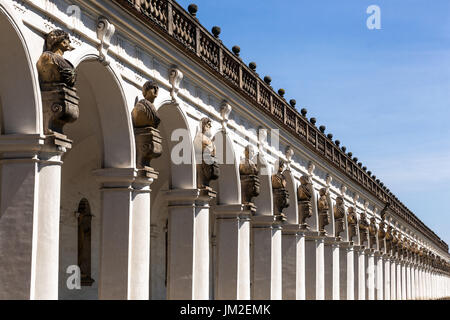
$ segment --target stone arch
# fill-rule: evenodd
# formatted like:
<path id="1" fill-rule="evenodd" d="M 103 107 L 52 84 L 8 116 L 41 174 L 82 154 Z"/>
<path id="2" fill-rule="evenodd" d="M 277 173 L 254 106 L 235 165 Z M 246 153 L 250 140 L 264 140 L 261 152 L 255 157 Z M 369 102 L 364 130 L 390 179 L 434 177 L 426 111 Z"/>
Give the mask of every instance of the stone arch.
<path id="1" fill-rule="evenodd" d="M 221 130 L 214 135 L 213 140 L 216 146 L 216 156 L 218 160 L 220 170 L 220 174 L 217 182 L 213 182 L 217 185 L 217 204 L 241 204 L 241 187 L 239 171 L 239 159 L 234 149 L 233 143 L 227 133 Z"/>
<path id="2" fill-rule="evenodd" d="M 64 132 L 73 142 L 73 146 L 63 156 L 61 183 L 60 233 L 59 278 L 59 294 L 61 299 L 97 299 L 101 275 L 99 254 L 101 250 L 100 232 L 104 225 L 102 214 L 104 206 L 101 193 L 97 179 L 94 175 L 94 171 L 101 169 L 114 168 L 123 169 L 135 167 L 135 153 L 134 136 L 131 117 L 119 77 L 113 69 L 100 63 L 95 55 L 85 55 L 77 60 L 76 68 L 78 76 L 76 84 L 77 92 L 80 98 L 79 103 L 80 116 L 78 120 L 64 127 Z M 80 290 L 68 290 L 66 284 L 67 277 L 66 270 L 69 265 L 77 264 L 76 248 L 77 230 L 77 221 L 73 213 L 81 198 L 88 199 L 93 214 L 91 239 L 92 253 L 92 277 L 95 281 L 91 287 L 84 287 Z"/>
<path id="3" fill-rule="evenodd" d="M 260 195 L 254 199 L 255 204 L 257 208 L 256 215 L 273 215 L 273 199 L 272 184 L 271 180 L 272 170 L 267 161 L 261 153 L 258 154 L 258 163 L 257 163 L 259 171 L 260 187 Z"/>
<path id="4" fill-rule="evenodd" d="M 35 134 L 41 132 L 41 101 L 40 90 L 37 72 L 31 58 L 30 53 L 21 29 L 22 23 L 15 18 L 14 12 L 7 1 L 0 0 L 0 28 L 2 31 L 2 37 L 0 37 L 0 61 L 3 61 L 0 65 L 0 109 L 0 128 L 2 134 Z"/>
<path id="5" fill-rule="evenodd" d="M 155 170 L 158 166 L 163 167 L 170 163 L 169 177 L 169 189 L 191 189 L 196 188 L 196 180 L 195 157 L 193 144 L 193 140 L 188 122 L 184 113 L 178 104 L 170 101 L 165 101 L 157 109 L 161 122 L 159 129 L 163 137 L 163 155 L 159 158 L 155 160 Z"/>
<path id="6" fill-rule="evenodd" d="M 150 259 L 151 263 L 150 284 L 151 290 L 150 299 L 165 299 L 167 296 L 167 283 L 166 283 L 168 272 L 167 266 L 168 262 L 168 222 L 169 214 L 166 196 L 166 192 L 171 189 L 193 189 L 197 188 L 196 181 L 195 158 L 193 140 L 188 122 L 185 114 L 178 103 L 170 101 L 163 101 L 157 108 L 158 116 L 162 120 L 158 128 L 161 132 L 163 149 L 161 157 L 151 160 L 151 165 L 159 174 L 158 178 L 151 185 L 151 212 L 150 216 L 151 222 L 151 242 Z"/>
<path id="7" fill-rule="evenodd" d="M 298 218 L 298 210 L 297 193 L 298 183 L 296 182 L 290 169 L 288 167 L 288 169 L 284 171 L 283 175 L 285 176 L 286 180 L 286 187 L 289 194 L 289 207 L 284 209 L 284 212 L 286 216 L 288 224 L 297 224 L 299 223 Z"/>
<path id="8" fill-rule="evenodd" d="M 98 61 L 99 56 L 91 53 L 82 56 L 74 60 L 78 75 L 77 88 L 83 79 L 87 80 L 95 95 L 97 110 L 100 121 L 103 143 L 103 168 L 128 168 L 135 167 L 135 149 L 133 128 L 131 120 L 130 111 L 128 107 L 118 73 L 109 65 L 105 66 Z M 83 102 L 84 97 L 80 96 L 80 106 Z"/>

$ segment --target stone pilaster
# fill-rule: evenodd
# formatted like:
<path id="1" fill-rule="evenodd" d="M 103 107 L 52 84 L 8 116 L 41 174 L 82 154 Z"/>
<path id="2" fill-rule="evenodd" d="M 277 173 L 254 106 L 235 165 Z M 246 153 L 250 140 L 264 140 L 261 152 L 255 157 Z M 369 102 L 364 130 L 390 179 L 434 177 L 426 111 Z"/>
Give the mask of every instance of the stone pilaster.
<path id="1" fill-rule="evenodd" d="M 271 300 L 278 300 L 282 299 L 282 262 L 281 258 L 282 252 L 282 244 L 281 239 L 282 237 L 281 216 L 265 215 L 257 215 L 252 217 L 252 255 L 253 259 L 252 264 L 252 299 Z"/>
<path id="2" fill-rule="evenodd" d="M 49 135 L 1 135 L 0 140 L 1 163 L 0 254 L 0 284 L 2 288 L 0 296 L 6 299 L 58 299 L 59 233 L 61 174 L 62 156 L 65 151 L 71 147 L 72 141 L 62 134 L 56 133 Z"/>
<path id="3" fill-rule="evenodd" d="M 93 173 L 97 180 L 101 184 L 102 218 L 102 229 L 100 243 L 100 260 L 99 299 L 113 300 L 121 300 L 130 299 L 145 300 L 149 298 L 150 234 L 150 185 L 156 177 L 155 173 L 142 170 L 137 170 L 133 168 L 109 168 L 96 170 Z"/>
<path id="4" fill-rule="evenodd" d="M 243 205 L 238 204 L 236 205 L 219 205 L 214 207 L 213 211 L 216 218 L 216 260 L 215 293 L 214 298 L 221 300 L 250 300 L 250 220 L 256 209 L 254 205 L 250 204 Z"/>
<path id="5" fill-rule="evenodd" d="M 214 198 L 217 194 L 210 188 L 205 188 L 201 189 L 172 189 L 167 192 L 166 197 L 169 203 L 168 240 L 168 278 L 167 283 L 168 299 L 204 300 L 210 298 L 209 290 L 210 254 L 209 256 L 210 239 L 209 228 L 210 200 Z"/>
<path id="6" fill-rule="evenodd" d="M 382 256 L 384 267 L 384 300 L 391 300 L 391 260 L 390 255 L 386 254 Z"/>

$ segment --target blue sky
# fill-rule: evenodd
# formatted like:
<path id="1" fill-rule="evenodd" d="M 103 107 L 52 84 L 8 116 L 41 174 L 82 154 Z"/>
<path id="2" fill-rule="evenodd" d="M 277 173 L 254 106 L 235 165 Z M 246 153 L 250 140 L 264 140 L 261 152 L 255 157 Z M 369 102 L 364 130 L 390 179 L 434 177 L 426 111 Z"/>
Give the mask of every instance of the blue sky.
<path id="1" fill-rule="evenodd" d="M 318 126 L 323 124 L 327 127 L 326 132 L 330 132 L 390 189 L 393 193 L 443 240 L 450 244 L 450 213 L 448 207 L 450 197 L 450 0 L 344 0 L 287 0 L 279 1 L 257 0 L 195 0 L 199 8 L 197 15 L 201 23 L 209 30 L 215 25 L 220 26 L 222 31 L 220 37 L 227 47 L 241 46 L 241 56 L 246 63 L 256 62 L 259 76 L 271 75 L 274 89 L 285 88 L 287 100 L 295 97 L 298 108 L 307 107 L 309 117 L 316 117 Z M 381 10 L 381 30 L 369 30 L 366 25 L 368 5 L 377 4 Z M 185 9 L 193 1 L 178 1 Z"/>

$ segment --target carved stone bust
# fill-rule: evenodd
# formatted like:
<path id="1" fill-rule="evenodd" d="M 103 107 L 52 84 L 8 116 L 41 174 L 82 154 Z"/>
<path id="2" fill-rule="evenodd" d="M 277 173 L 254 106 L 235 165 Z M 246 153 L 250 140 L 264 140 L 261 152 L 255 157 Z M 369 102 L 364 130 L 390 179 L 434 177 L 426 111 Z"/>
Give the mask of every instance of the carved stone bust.
<path id="1" fill-rule="evenodd" d="M 68 123 L 76 121 L 79 116 L 79 110 L 78 106 L 79 100 L 74 87 L 76 80 L 76 72 L 72 63 L 63 57 L 64 52 L 73 50 L 68 33 L 59 29 L 55 29 L 46 34 L 44 51 L 41 55 L 36 65 L 39 77 L 42 100 L 43 122 L 43 128 L 44 134 L 50 136 L 59 141 L 62 139 L 67 139 L 63 132 L 63 127 Z M 72 141 L 66 140 L 67 144 L 66 147 L 70 148 Z"/>
<path id="2" fill-rule="evenodd" d="M 344 200 L 341 196 L 336 197 L 336 202 L 334 208 L 335 229 L 335 236 L 340 240 L 341 240 L 341 236 L 340 235 L 344 230 L 345 207 Z"/>
<path id="3" fill-rule="evenodd" d="M 153 172 L 153 174 L 157 174 L 151 167 L 150 163 L 152 159 L 157 158 L 162 155 L 162 138 L 158 129 L 160 122 L 156 109 L 153 104 L 158 94 L 159 87 L 156 82 L 149 80 L 143 86 L 142 91 L 144 98 L 137 102 L 131 113 L 135 136 L 136 150 L 136 165 L 138 169 L 144 169 L 148 172 Z"/>
<path id="4" fill-rule="evenodd" d="M 239 166 L 240 175 L 258 175 L 259 173 L 256 163 L 253 161 L 254 155 L 254 150 L 252 146 L 248 145 L 245 149 L 244 153 L 244 157 Z"/>
<path id="5" fill-rule="evenodd" d="M 278 168 L 277 173 L 273 174 L 272 177 L 272 188 L 275 189 L 286 188 L 286 179 L 283 173 L 285 165 L 284 161 L 281 158 L 278 163 Z"/>
<path id="6" fill-rule="evenodd" d="M 370 247 L 372 248 L 376 248 L 377 238 L 377 226 L 375 217 L 371 217 L 370 220 L 369 230 L 370 240 Z"/>
<path id="7" fill-rule="evenodd" d="M 260 192 L 260 181 L 258 176 L 259 172 L 257 165 L 253 162 L 254 155 L 254 151 L 252 145 L 247 145 L 244 152 L 244 157 L 241 162 L 239 166 L 241 185 L 241 197 L 244 204 L 252 203 L 253 198 L 258 196 Z"/>
<path id="8" fill-rule="evenodd" d="M 216 180 L 219 176 L 219 167 L 217 163 L 216 157 L 216 147 L 212 141 L 212 137 L 211 130 L 212 124 L 210 118 L 205 117 L 200 120 L 200 129 L 196 136 L 194 140 L 194 146 L 196 155 L 197 165 L 197 185 L 199 189 L 205 188 L 209 188 L 209 184 L 211 180 Z"/>
<path id="9" fill-rule="evenodd" d="M 298 189 L 298 200 L 301 201 L 310 201 L 312 196 L 311 192 L 312 188 L 312 182 L 310 176 L 304 175 L 300 177 L 300 182 L 301 184 Z"/>
<path id="10" fill-rule="evenodd" d="M 157 129 L 160 123 L 160 119 L 158 115 L 155 107 L 153 103 L 158 95 L 159 87 L 157 83 L 149 79 L 143 86 L 142 91 L 144 98 L 136 103 L 132 111 L 132 116 L 133 126 L 136 128 L 151 127 Z"/>
<path id="11" fill-rule="evenodd" d="M 274 198 L 275 214 L 280 216 L 284 219 L 284 213 L 282 212 L 285 208 L 289 207 L 289 194 L 286 188 L 287 184 L 285 176 L 283 174 L 285 162 L 280 158 L 277 164 L 278 166 L 277 173 L 273 174 L 271 179 L 272 181 L 272 189 Z"/>
<path id="12" fill-rule="evenodd" d="M 319 220 L 319 231 L 324 232 L 325 230 L 325 226 L 329 224 L 330 222 L 329 210 L 328 197 L 329 193 L 327 188 L 323 188 L 319 190 L 318 208 Z"/>
<path id="13" fill-rule="evenodd" d="M 360 241 L 360 244 L 363 245 L 364 243 L 368 242 L 369 228 L 369 224 L 367 220 L 365 212 L 361 212 L 361 213 L 359 221 Z"/>
<path id="14" fill-rule="evenodd" d="M 39 76 L 39 80 L 41 84 L 61 83 L 66 85 L 69 87 L 73 87 L 76 81 L 76 74 L 75 69 L 71 62 L 70 62 L 63 57 L 64 52 L 74 50 L 71 43 L 68 33 L 60 29 L 56 29 L 49 32 L 45 37 L 45 48 L 37 63 L 37 68 Z"/>
<path id="15" fill-rule="evenodd" d="M 348 224 L 349 241 L 353 241 L 353 237 L 356 235 L 357 229 L 356 231 L 357 223 L 356 211 L 355 207 L 352 206 L 348 208 L 347 220 Z"/>
<path id="16" fill-rule="evenodd" d="M 308 229 L 309 227 L 306 222 L 306 219 L 312 217 L 312 183 L 310 175 L 304 175 L 300 177 L 300 185 L 297 190 L 298 200 L 299 223 L 303 229 Z"/>

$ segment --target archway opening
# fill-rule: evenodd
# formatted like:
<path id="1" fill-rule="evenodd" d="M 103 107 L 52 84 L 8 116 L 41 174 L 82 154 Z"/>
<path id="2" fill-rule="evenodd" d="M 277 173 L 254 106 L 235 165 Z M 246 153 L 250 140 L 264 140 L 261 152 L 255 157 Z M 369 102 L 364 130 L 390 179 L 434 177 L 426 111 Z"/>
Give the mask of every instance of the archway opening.
<path id="1" fill-rule="evenodd" d="M 158 300 L 167 298 L 168 256 L 168 205 L 165 195 L 168 190 L 175 189 L 193 189 L 196 187 L 194 154 L 193 150 L 193 139 L 190 132 L 187 120 L 179 105 L 168 102 L 161 104 L 157 110 L 161 121 L 159 128 L 162 137 L 163 153 L 159 158 L 152 160 L 151 165 L 159 174 L 158 179 L 154 181 L 151 187 L 151 232 L 150 299 Z"/>
<path id="2" fill-rule="evenodd" d="M 18 29 L 11 18 L 5 10 L 0 5 L 0 30 L 2 30 L 2 35 L 0 38 L 0 62 L 0 99 L 0 128 L 2 134 L 31 134 L 39 132 L 39 116 L 38 109 L 40 96 L 38 92 L 39 88 L 31 61 L 26 47 Z"/>
<path id="3" fill-rule="evenodd" d="M 59 299 L 98 299 L 100 241 L 101 221 L 101 192 L 98 183 L 93 175 L 93 171 L 102 168 L 122 168 L 133 167 L 134 159 L 134 147 L 129 112 L 119 83 L 110 69 L 93 60 L 84 60 L 77 68 L 78 78 L 76 86 L 80 100 L 79 104 L 80 114 L 79 119 L 73 123 L 65 126 L 64 132 L 73 142 L 73 147 L 63 155 L 61 190 L 60 243 L 60 256 Z M 69 289 L 66 283 L 69 276 L 66 271 L 69 266 L 78 264 L 78 221 L 79 213 L 77 209 L 82 198 L 90 203 L 91 223 L 91 277 L 93 281 L 90 286 L 82 286 L 77 290 Z"/>

